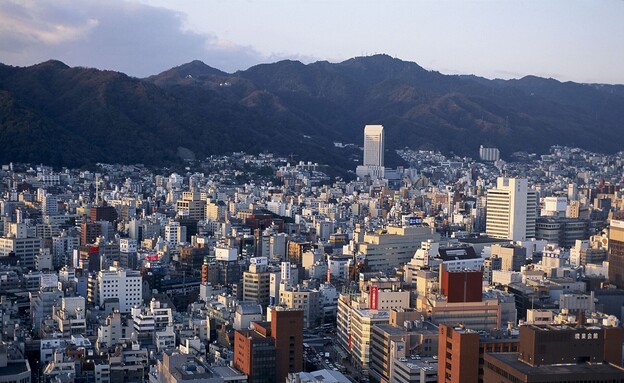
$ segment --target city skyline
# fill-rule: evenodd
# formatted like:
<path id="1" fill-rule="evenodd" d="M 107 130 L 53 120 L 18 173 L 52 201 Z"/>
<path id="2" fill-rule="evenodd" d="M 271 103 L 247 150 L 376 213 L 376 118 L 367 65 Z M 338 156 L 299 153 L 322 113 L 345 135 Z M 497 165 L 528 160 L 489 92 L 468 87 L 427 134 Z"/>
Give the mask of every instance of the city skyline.
<path id="1" fill-rule="evenodd" d="M 326 165 L 269 153 L 247 154 L 240 152 L 190 161 L 178 168 L 98 163 L 91 170 L 11 163 L 0 166 L 0 227 L 4 228 L 0 241 L 0 376 L 22 382 L 92 380 L 97 383 L 194 380 L 245 383 L 277 382 L 292 383 L 328 382 L 414 383 L 423 380 L 442 383 L 484 383 L 524 381 L 556 375 L 610 383 L 622 376 L 622 308 L 621 265 L 624 153 L 606 155 L 563 146 L 552 146 L 547 155 L 519 157 L 511 162 L 486 156 L 448 157 L 437 151 L 403 149 L 396 152 L 410 165 L 387 170 L 380 176 L 337 181 L 326 175 Z M 377 149 L 381 126 L 366 126 Z"/>
<path id="2" fill-rule="evenodd" d="M 427 69 L 449 74 L 473 74 L 490 78 L 518 78 L 531 75 L 585 83 L 624 84 L 624 74 L 617 64 L 624 61 L 620 38 L 624 33 L 624 1 L 554 1 L 548 2 L 440 1 L 394 2 L 390 5 L 375 1 L 354 2 L 216 1 L 212 2 L 192 1 L 175 3 L 159 0 L 90 2 L 78 3 L 45 1 L 35 2 L 7 1 L 0 5 L 0 61 L 6 64 L 25 66 L 51 59 L 58 59 L 72 66 L 85 66 L 121 71 L 132 76 L 144 77 L 196 59 L 229 73 L 255 65 L 286 59 L 300 60 L 305 63 L 323 60 L 338 62 L 352 57 L 383 53 L 419 64 Z"/>
<path id="3" fill-rule="evenodd" d="M 413 383 L 624 382 L 624 84 L 623 62 L 624 0 L 606 0 L 411 0 L 184 0 L 0 0 L 0 382 L 63 383 Z"/>

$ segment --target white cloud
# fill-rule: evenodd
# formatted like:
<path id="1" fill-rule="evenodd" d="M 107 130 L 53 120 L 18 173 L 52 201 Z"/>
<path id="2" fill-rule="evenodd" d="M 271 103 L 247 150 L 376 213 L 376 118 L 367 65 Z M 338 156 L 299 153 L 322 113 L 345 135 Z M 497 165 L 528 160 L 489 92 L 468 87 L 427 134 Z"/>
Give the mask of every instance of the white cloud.
<path id="1" fill-rule="evenodd" d="M 229 41 L 221 40 L 215 35 L 190 31 L 183 28 L 184 15 L 178 12 L 132 2 L 118 1 L 58 1 L 54 0 L 26 1 L 9 0 L 0 3 L 0 61 L 13 65 L 29 65 L 50 59 L 58 59 L 72 66 L 87 66 L 120 71 L 139 77 L 147 76 L 198 58 L 214 67 L 227 71 L 243 69 L 267 59 L 251 47 L 241 46 Z"/>

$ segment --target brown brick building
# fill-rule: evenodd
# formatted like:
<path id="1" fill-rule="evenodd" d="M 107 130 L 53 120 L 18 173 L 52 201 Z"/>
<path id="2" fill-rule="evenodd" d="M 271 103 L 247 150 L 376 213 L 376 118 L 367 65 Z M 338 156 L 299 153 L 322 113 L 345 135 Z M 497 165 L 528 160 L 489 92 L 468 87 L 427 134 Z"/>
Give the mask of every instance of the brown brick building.
<path id="1" fill-rule="evenodd" d="M 276 365 L 277 369 L 277 382 L 284 382 L 289 372 L 298 372 L 303 371 L 303 327 L 304 319 L 302 310 L 291 310 L 278 307 L 271 312 L 271 332 L 275 340 L 276 355 L 277 361 Z"/>
<path id="2" fill-rule="evenodd" d="M 90 218 L 91 222 L 104 221 L 113 222 L 118 219 L 118 215 L 115 208 L 111 206 L 105 206 L 90 207 Z"/>
<path id="3" fill-rule="evenodd" d="M 98 237 L 102 235 L 102 228 L 99 223 L 83 221 L 81 224 L 81 245 L 86 245 L 94 243 Z"/>
<path id="4" fill-rule="evenodd" d="M 520 327 L 520 343 L 518 352 L 508 353 L 493 353 L 485 355 L 484 383 L 507 383 L 534 382 L 607 383 L 624 382 L 624 370 L 621 366 L 623 333 L 621 328 L 592 325 L 588 326 L 546 325 L 540 326 L 530 325 Z"/>
<path id="5" fill-rule="evenodd" d="M 483 273 L 482 271 L 451 271 L 443 270 L 440 272 L 441 276 L 441 293 L 447 297 L 447 303 L 468 302 L 481 302 L 483 297 L 482 289 Z"/>
<path id="6" fill-rule="evenodd" d="M 484 354 L 491 352 L 509 352 L 518 350 L 518 339 L 503 332 L 478 332 L 461 327 L 455 327 L 439 324 L 440 331 L 438 341 L 438 383 L 478 383 L 483 382 Z"/>
<path id="7" fill-rule="evenodd" d="M 271 330 L 266 322 L 260 323 L 253 323 L 253 330 L 235 331 L 234 344 L 234 366 L 240 371 L 248 376 L 248 383 L 271 383 L 276 382 L 276 373 L 275 366 L 276 360 L 275 343 L 275 339 L 270 336 Z"/>
<path id="8" fill-rule="evenodd" d="M 289 372 L 303 372 L 303 310 L 290 310 L 279 307 L 271 311 L 271 322 L 253 322 L 253 330 L 236 331 L 234 339 L 234 366 L 249 377 L 248 383 L 261 383 L 284 382 Z"/>

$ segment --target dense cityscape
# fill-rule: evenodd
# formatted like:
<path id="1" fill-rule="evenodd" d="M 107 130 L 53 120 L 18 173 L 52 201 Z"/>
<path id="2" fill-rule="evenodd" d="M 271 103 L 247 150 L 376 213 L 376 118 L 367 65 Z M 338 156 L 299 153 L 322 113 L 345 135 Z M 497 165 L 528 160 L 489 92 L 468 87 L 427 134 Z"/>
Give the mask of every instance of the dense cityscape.
<path id="1" fill-rule="evenodd" d="M 503 157 L 497 148 L 484 146 L 471 158 L 406 148 L 396 151 L 406 165 L 393 169 L 385 167 L 385 133 L 383 125 L 364 126 L 363 159 L 346 179 L 331 176 L 327 165 L 268 153 L 253 155 L 240 152 L 188 161 L 177 168 L 156 168 L 144 165 L 99 164 L 83 169 L 55 168 L 41 164 L 6 164 L 1 167 L 0 310 L 0 382 L 250 382 L 310 383 L 387 382 L 624 382 L 622 362 L 624 299 L 624 152 L 610 155 L 556 145 L 545 155 L 519 151 Z"/>

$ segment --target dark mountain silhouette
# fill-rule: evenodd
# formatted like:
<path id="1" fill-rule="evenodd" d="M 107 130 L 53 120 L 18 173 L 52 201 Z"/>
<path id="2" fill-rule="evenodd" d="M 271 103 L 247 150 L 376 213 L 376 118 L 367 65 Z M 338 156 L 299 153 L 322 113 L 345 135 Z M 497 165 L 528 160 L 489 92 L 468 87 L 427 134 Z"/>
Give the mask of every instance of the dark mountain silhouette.
<path id="1" fill-rule="evenodd" d="M 383 124 L 386 128 L 388 165 L 400 163 L 393 150 L 405 147 L 435 149 L 475 157 L 480 144 L 499 147 L 504 157 L 520 150 L 543 153 L 553 144 L 569 145 L 602 152 L 615 152 L 624 148 L 624 86 L 563 82 L 531 76 L 516 80 L 490 80 L 474 76 L 452 76 L 426 70 L 416 64 L 381 55 L 354 58 L 340 63 L 318 62 L 306 65 L 294 60 L 259 65 L 230 75 L 196 60 L 145 79 L 131 78 L 122 73 L 85 68 L 71 68 L 58 61 L 50 61 L 24 68 L 0 65 L 0 124 L 1 162 L 41 162 L 56 165 L 77 166 L 94 162 L 164 164 L 179 161 L 178 147 L 189 149 L 199 158 L 212 154 L 244 150 L 251 153 L 269 151 L 284 155 L 294 153 L 303 159 L 327 163 L 339 170 L 353 169 L 362 156 L 356 148 L 338 148 L 334 142 L 362 145 L 364 124 Z"/>

